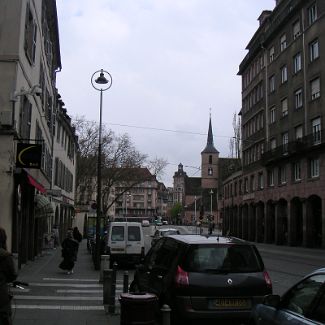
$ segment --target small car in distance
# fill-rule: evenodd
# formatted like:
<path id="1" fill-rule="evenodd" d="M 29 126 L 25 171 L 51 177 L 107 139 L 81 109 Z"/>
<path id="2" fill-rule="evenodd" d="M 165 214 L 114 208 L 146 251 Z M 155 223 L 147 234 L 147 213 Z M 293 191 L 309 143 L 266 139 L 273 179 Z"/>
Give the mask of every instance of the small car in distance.
<path id="1" fill-rule="evenodd" d="M 160 306 L 167 304 L 171 309 L 171 319 L 173 324 L 187 324 L 191 322 L 206 324 L 211 321 L 218 325 L 221 321 L 233 325 L 248 321 L 253 306 L 261 302 L 264 296 L 272 293 L 272 284 L 261 257 L 255 245 L 246 241 L 231 237 L 191 235 L 169 235 L 160 239 L 151 248 L 145 257 L 143 263 L 137 267 L 130 290 L 136 292 L 149 292 L 157 295 Z"/>
<path id="2" fill-rule="evenodd" d="M 149 227 L 150 225 L 150 224 L 149 220 L 142 220 L 142 226 L 145 227 Z"/>
<path id="3" fill-rule="evenodd" d="M 325 324 L 325 268 L 322 268 L 315 271 L 305 277 L 291 288 L 281 297 L 278 295 L 268 295 L 264 298 L 263 303 L 256 305 L 252 311 L 250 323 L 252 325 L 293 324 L 297 325 L 300 324 Z"/>
<path id="4" fill-rule="evenodd" d="M 161 229 L 157 229 L 152 237 L 151 245 L 153 246 L 159 239 L 166 236 L 180 234 L 180 231 L 178 229 L 172 228 L 159 228 Z"/>

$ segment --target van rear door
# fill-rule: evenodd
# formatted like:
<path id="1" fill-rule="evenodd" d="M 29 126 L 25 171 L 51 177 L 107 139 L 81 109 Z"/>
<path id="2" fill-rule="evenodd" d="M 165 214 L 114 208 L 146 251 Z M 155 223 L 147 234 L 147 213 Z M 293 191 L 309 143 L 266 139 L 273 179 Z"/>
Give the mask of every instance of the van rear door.
<path id="1" fill-rule="evenodd" d="M 133 254 L 140 255 L 141 253 L 141 249 L 143 245 L 142 230 L 141 225 L 135 225 L 129 224 L 127 228 L 126 250 L 126 254 Z"/>
<path id="2" fill-rule="evenodd" d="M 124 224 L 119 224 L 115 225 L 113 224 L 111 229 L 110 248 L 111 254 L 125 254 L 126 252 L 126 235 L 127 237 L 126 229 L 126 225 Z"/>

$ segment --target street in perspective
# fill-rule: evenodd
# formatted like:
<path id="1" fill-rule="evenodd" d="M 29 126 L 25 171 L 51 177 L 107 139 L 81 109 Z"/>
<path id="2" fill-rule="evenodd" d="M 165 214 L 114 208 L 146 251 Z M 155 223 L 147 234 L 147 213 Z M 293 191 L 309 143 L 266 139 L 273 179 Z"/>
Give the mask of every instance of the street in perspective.
<path id="1" fill-rule="evenodd" d="M 78 324 L 145 325 L 218 324 L 245 325 L 300 324 L 325 324 L 325 165 L 324 108 L 325 0 L 232 0 L 226 1 L 200 0 L 105 0 L 2 0 L 0 7 L 0 325 Z"/>

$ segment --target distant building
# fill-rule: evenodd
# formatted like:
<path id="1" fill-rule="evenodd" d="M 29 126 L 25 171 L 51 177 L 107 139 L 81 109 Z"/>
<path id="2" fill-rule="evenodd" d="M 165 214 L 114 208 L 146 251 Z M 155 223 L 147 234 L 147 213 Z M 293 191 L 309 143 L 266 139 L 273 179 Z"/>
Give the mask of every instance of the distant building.
<path id="1" fill-rule="evenodd" d="M 243 166 L 242 171 L 232 175 L 224 182 L 224 197 L 222 211 L 224 218 L 224 232 L 253 241 L 278 244 L 314 247 L 325 247 L 325 180 L 324 121 L 325 65 L 323 60 L 325 39 L 325 1 L 305 0 L 282 0 L 277 2 L 273 11 L 263 11 L 259 18 L 260 25 L 247 46 L 248 53 L 239 66 L 239 74 L 242 78 L 242 146 Z"/>
<path id="2" fill-rule="evenodd" d="M 167 208 L 167 202 L 165 202 L 165 187 L 163 183 L 158 182 L 155 176 L 151 174 L 147 168 L 135 167 L 133 168 L 123 168 L 107 169 L 104 175 L 111 175 L 111 180 L 103 176 L 102 183 L 102 187 L 103 195 L 102 199 L 104 216 L 107 219 L 113 220 L 117 217 L 122 217 L 148 219 L 154 219 L 161 213 L 166 214 Z M 77 218 L 84 220 L 86 225 L 88 221 L 88 217 L 96 217 L 96 209 L 91 207 L 96 203 L 97 188 L 96 184 L 97 180 L 95 176 L 88 180 L 88 184 L 80 184 L 77 193 Z"/>
<path id="3" fill-rule="evenodd" d="M 232 158 L 220 158 L 218 150 L 214 146 L 211 118 L 210 116 L 206 148 L 201 153 L 201 177 L 189 177 L 185 171 L 181 162 L 178 166 L 178 168 L 173 177 L 174 203 L 180 203 L 182 207 L 182 211 L 175 222 L 191 224 L 199 220 L 200 215 L 204 217 L 207 221 L 207 217 L 212 215 L 212 221 L 221 227 L 222 221 L 219 209 L 219 198 L 222 197 L 222 183 L 225 178 L 232 173 L 232 171 L 240 165 L 240 160 Z"/>
<path id="4" fill-rule="evenodd" d="M 115 216 L 134 217 L 153 219 L 157 216 L 159 200 L 158 201 L 159 183 L 154 175 L 153 176 L 147 168 L 133 168 L 134 179 L 129 181 L 128 179 L 120 182 L 115 187 L 115 194 L 118 198 L 115 205 Z M 138 180 L 135 185 L 136 178 Z"/>

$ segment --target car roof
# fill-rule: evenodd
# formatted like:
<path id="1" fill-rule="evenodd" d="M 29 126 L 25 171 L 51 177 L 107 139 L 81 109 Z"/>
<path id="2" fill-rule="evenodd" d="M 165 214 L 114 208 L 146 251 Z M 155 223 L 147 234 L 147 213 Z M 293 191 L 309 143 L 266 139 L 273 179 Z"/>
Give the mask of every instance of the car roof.
<path id="1" fill-rule="evenodd" d="M 183 243 L 190 244 L 239 244 L 254 245 L 249 242 L 235 237 L 226 237 L 214 235 L 209 235 L 211 236 L 205 235 L 186 234 L 182 235 L 170 235 L 169 238 L 172 238 L 178 241 L 185 242 Z"/>
<path id="2" fill-rule="evenodd" d="M 111 222 L 110 225 L 114 226 L 119 225 L 117 226 L 128 225 L 137 225 L 141 226 L 141 223 L 139 222 L 124 222 L 120 221 L 122 222 Z"/>
<path id="3" fill-rule="evenodd" d="M 311 275 L 320 274 L 321 273 L 325 273 L 325 268 L 320 268 L 318 269 L 317 269 L 307 275 L 307 277 Z"/>
<path id="4" fill-rule="evenodd" d="M 174 228 L 158 228 L 160 229 L 156 229 L 161 232 L 172 231 L 180 231 L 178 229 Z"/>

